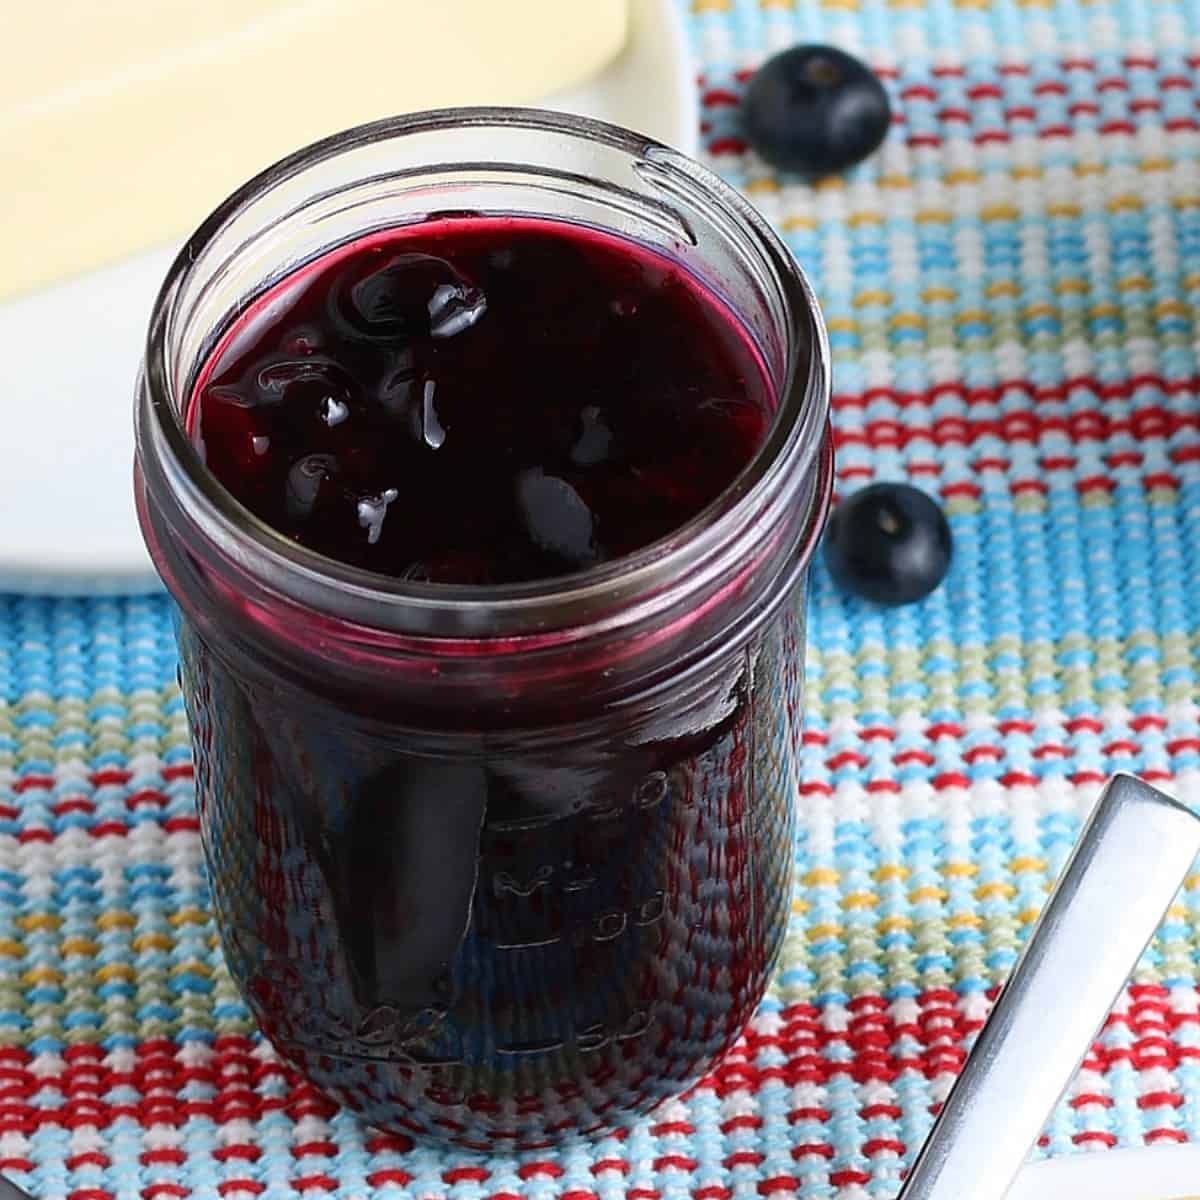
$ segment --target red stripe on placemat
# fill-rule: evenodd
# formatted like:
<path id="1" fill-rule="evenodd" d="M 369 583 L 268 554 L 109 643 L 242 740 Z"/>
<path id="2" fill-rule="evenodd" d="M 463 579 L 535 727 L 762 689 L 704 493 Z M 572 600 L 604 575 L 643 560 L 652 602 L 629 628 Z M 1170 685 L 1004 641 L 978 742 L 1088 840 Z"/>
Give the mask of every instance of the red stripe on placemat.
<path id="1" fill-rule="evenodd" d="M 1014 393 L 1022 394 L 1035 403 L 1065 402 L 1073 391 L 1083 390 L 1104 399 L 1131 399 L 1134 392 L 1146 388 L 1158 389 L 1168 395 L 1188 395 L 1200 392 L 1200 376 L 1193 375 L 1183 379 L 1169 379 L 1158 374 L 1144 373 L 1121 380 L 1102 381 L 1096 376 L 1073 376 L 1059 383 L 1039 384 L 1023 379 L 1008 379 L 994 385 L 970 386 L 958 381 L 944 381 L 920 390 L 904 390 L 884 385 L 873 386 L 858 393 L 835 393 L 831 399 L 835 410 L 864 407 L 877 400 L 888 400 L 902 407 L 917 405 L 931 405 L 943 397 L 952 396 L 968 404 L 995 404 Z"/>
<path id="2" fill-rule="evenodd" d="M 389 1167 L 375 1170 L 366 1175 L 365 1179 L 368 1185 L 374 1188 L 380 1188 L 388 1184 L 393 1184 L 401 1186 L 408 1186 L 412 1181 L 412 1176 L 407 1171 L 397 1167 Z"/>

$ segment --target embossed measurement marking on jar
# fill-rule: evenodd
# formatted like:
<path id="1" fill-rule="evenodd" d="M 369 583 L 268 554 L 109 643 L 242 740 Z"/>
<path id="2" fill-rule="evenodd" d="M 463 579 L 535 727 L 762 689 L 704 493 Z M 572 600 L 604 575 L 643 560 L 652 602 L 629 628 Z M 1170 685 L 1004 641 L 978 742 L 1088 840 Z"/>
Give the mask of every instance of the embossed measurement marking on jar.
<path id="1" fill-rule="evenodd" d="M 366 1013 L 353 1034 L 347 1029 L 341 1037 L 333 1038 L 328 1032 L 298 1025 L 292 1037 L 280 1033 L 281 1040 L 308 1053 L 330 1055 L 353 1061 L 406 1064 L 412 1066 L 435 1067 L 460 1065 L 465 1061 L 460 1051 L 451 1051 L 447 1046 L 435 1051 L 430 1044 L 435 1040 L 457 1042 L 457 1032 L 445 1013 L 434 1009 L 424 1009 L 406 1021 L 395 1006 L 386 1003 L 377 1005 Z M 334 1013 L 327 1018 L 344 1029 L 344 1025 Z"/>
<path id="2" fill-rule="evenodd" d="M 613 1042 L 634 1040 L 642 1037 L 650 1029 L 651 1019 L 649 1011 L 642 1009 L 636 1009 L 629 1014 L 622 1025 L 615 1029 L 602 1023 L 596 1023 L 580 1031 L 576 1037 L 576 1047 L 583 1052 L 593 1052 L 603 1048 Z"/>
<path id="3" fill-rule="evenodd" d="M 508 941 L 494 940 L 492 944 L 497 950 L 516 950 L 543 947 L 566 941 L 579 947 L 588 941 L 605 942 L 615 940 L 631 926 L 641 928 L 654 924 L 665 915 L 666 895 L 660 890 L 651 896 L 629 908 L 611 907 L 575 923 L 562 933 L 529 939 Z"/>
<path id="4" fill-rule="evenodd" d="M 584 823 L 601 824 L 627 815 L 631 809 L 646 811 L 654 809 L 671 795 L 669 773 L 655 769 L 642 778 L 633 788 L 629 801 L 583 807 L 569 813 L 546 813 L 526 814 L 514 817 L 488 818 L 485 829 L 492 834 L 515 834 L 531 832 L 543 832 L 553 826 Z"/>
<path id="5" fill-rule="evenodd" d="M 526 898 L 530 897 L 539 889 L 548 885 L 553 878 L 556 869 L 551 865 L 544 865 L 536 870 L 532 875 L 523 880 L 518 879 L 506 871 L 496 872 L 493 876 L 493 889 L 497 897 L 508 895 Z"/>
<path id="6" fill-rule="evenodd" d="M 646 864 L 645 854 L 667 835 L 665 802 L 672 794 L 671 778 L 664 770 L 653 770 L 625 785 L 624 801 L 578 808 L 549 818 L 543 813 L 534 819 L 506 817 L 486 822 L 483 833 L 484 861 L 490 869 L 478 894 L 480 931 L 497 950 L 512 951 L 550 947 L 565 941 L 576 951 L 591 943 L 614 943 L 631 929 L 653 924 L 664 916 L 667 901 L 656 870 Z"/>
<path id="7" fill-rule="evenodd" d="M 595 1022 L 576 1032 L 574 1039 L 549 1038 L 499 1044 L 495 1047 L 499 1053 L 511 1056 L 536 1055 L 563 1049 L 571 1045 L 583 1053 L 595 1052 L 615 1042 L 631 1041 L 641 1038 L 650 1029 L 651 1015 L 647 1009 L 636 1009 L 614 1022 Z"/>

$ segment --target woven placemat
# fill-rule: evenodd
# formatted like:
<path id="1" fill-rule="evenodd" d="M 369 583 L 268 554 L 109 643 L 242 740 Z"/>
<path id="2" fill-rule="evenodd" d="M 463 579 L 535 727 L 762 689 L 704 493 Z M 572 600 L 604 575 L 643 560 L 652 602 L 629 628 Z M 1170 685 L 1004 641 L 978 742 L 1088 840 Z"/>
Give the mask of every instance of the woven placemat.
<path id="1" fill-rule="evenodd" d="M 1200 6 L 1185 4 L 880 0 L 694 0 L 690 16 L 701 73 L 707 146 L 716 168 L 745 188 L 783 231 L 821 293 L 834 349 L 840 491 L 873 479 L 909 478 L 941 497 L 951 517 L 957 553 L 949 582 L 922 606 L 884 613 L 839 596 L 820 567 L 814 571 L 797 889 L 784 963 L 758 1018 L 719 1072 L 627 1134 L 560 1152 L 482 1159 L 373 1134 L 290 1076 L 257 1038 L 217 953 L 201 869 L 187 742 L 165 601 L 0 599 L 0 1168 L 42 1200 L 292 1199 L 303 1192 L 382 1197 L 730 1200 L 731 1196 L 886 1197 L 928 1125 L 1107 772 L 1131 768 L 1200 804 L 1200 741 L 1194 665 L 1200 621 L 1200 433 L 1194 304 L 1200 293 L 1200 136 L 1197 123 Z M 1184 891 L 1042 1142 L 1044 1155 L 1200 1140 L 1200 873 Z M 862 54 L 887 78 L 898 120 L 884 151 L 849 177 L 812 188 L 772 176 L 739 142 L 735 106 L 747 73 L 770 51 L 798 40 L 830 40 Z"/>

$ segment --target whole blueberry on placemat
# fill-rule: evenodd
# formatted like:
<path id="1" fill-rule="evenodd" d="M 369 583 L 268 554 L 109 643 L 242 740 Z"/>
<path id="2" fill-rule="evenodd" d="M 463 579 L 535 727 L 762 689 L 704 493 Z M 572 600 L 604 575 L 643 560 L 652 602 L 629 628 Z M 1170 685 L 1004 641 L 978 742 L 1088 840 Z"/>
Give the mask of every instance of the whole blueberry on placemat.
<path id="1" fill-rule="evenodd" d="M 766 161 L 777 168 L 816 177 L 841 171 L 865 159 L 882 144 L 892 117 L 887 93 L 877 76 L 860 60 L 832 46 L 800 44 L 773 57 L 762 65 L 751 80 L 741 106 L 743 131 L 752 148 Z"/>
<path id="2" fill-rule="evenodd" d="M 938 504 L 921 490 L 902 483 L 876 483 L 842 500 L 831 518 L 825 536 L 825 561 L 836 583 L 845 590 L 883 605 L 901 605 L 925 598 L 944 580 L 953 551 L 948 521 Z"/>

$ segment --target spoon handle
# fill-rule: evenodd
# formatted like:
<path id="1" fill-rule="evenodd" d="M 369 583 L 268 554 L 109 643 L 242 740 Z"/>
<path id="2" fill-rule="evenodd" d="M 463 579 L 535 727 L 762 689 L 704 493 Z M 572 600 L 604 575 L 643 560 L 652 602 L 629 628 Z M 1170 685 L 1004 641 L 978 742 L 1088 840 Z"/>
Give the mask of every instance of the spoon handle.
<path id="1" fill-rule="evenodd" d="M 1108 782 L 1066 867 L 901 1190 L 898 1200 L 1002 1200 L 1011 1184 L 1200 851 L 1200 820 L 1185 807 L 1132 776 L 1119 774 Z"/>

